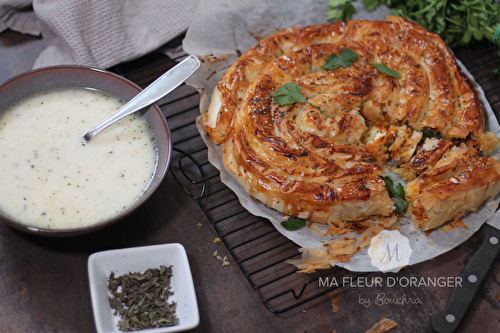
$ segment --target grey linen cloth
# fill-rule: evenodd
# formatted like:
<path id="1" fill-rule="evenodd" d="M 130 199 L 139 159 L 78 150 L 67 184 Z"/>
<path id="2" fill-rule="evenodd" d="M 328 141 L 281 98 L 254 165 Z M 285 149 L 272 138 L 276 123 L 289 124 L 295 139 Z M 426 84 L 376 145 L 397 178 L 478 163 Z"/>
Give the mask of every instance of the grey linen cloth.
<path id="1" fill-rule="evenodd" d="M 0 31 L 9 29 L 32 35 L 41 35 L 47 46 L 37 59 L 34 68 L 56 65 L 71 64 L 83 65 L 101 68 L 108 68 L 116 64 L 134 59 L 154 50 L 180 34 L 187 29 L 198 4 L 199 0 L 43 0 L 0 0 Z"/>

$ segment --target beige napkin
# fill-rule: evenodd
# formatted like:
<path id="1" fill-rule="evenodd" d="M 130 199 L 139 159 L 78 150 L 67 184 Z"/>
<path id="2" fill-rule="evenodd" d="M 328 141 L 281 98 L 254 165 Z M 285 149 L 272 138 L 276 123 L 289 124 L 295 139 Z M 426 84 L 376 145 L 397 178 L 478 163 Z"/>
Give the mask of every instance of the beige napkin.
<path id="1" fill-rule="evenodd" d="M 107 68 L 119 63 L 137 58 L 161 46 L 187 29 L 198 4 L 199 0 L 105 0 L 0 0 L 0 31 L 7 28 L 34 35 L 40 33 L 48 47 L 36 59 L 34 68 L 65 64 L 75 64 L 103 68 Z"/>

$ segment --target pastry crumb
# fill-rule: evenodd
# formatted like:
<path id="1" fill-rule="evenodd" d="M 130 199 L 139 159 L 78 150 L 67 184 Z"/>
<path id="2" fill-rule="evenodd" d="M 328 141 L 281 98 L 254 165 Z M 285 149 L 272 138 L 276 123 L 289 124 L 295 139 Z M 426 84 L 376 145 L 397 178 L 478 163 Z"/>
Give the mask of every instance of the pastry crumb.
<path id="1" fill-rule="evenodd" d="M 323 243 L 323 247 L 318 247 L 302 248 L 298 250 L 301 252 L 301 259 L 290 259 L 285 261 L 296 266 L 299 272 L 308 273 L 314 272 L 318 269 L 327 269 L 331 267 L 333 262 L 349 262 L 351 256 L 355 254 L 359 249 L 356 243 L 356 239 L 352 238 L 352 236 L 348 236 L 341 239 L 336 239 Z"/>
<path id="2" fill-rule="evenodd" d="M 451 230 L 456 231 L 454 232 L 459 232 L 458 228 L 460 227 L 467 230 L 468 228 L 461 219 L 456 219 L 458 220 L 448 222 L 441 226 L 440 230 L 444 232 L 445 233 L 449 232 Z"/>
<path id="3" fill-rule="evenodd" d="M 220 256 L 216 250 L 213 254 L 214 258 L 215 256 L 217 260 L 221 261 L 222 265 L 223 266 L 227 266 L 229 265 L 229 261 L 228 261 L 226 256 L 222 257 L 221 254 Z"/>
<path id="4" fill-rule="evenodd" d="M 221 239 L 218 237 L 216 237 L 213 241 L 213 243 L 217 243 L 216 244 L 221 242 Z"/>
<path id="5" fill-rule="evenodd" d="M 335 313 L 340 309 L 339 303 L 340 303 L 341 292 L 337 290 L 334 290 L 327 293 L 326 292 L 326 296 L 330 298 L 332 306 L 332 312 Z"/>
<path id="6" fill-rule="evenodd" d="M 382 317 L 378 323 L 377 323 L 371 328 L 364 333 L 384 333 L 397 326 L 397 324 L 395 321 Z"/>
<path id="7" fill-rule="evenodd" d="M 23 287 L 21 291 L 21 294 L 24 298 L 27 294 L 27 288 L 25 287 Z"/>

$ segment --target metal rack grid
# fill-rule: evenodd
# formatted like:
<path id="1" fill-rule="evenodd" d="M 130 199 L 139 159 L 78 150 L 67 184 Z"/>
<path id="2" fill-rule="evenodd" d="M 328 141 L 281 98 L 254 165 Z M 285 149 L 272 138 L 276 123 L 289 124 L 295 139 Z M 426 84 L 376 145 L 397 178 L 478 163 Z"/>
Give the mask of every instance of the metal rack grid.
<path id="1" fill-rule="evenodd" d="M 348 275 L 353 278 L 366 275 L 367 273 L 354 275 L 346 270 L 337 267 L 314 274 L 297 274 L 294 266 L 285 262 L 289 259 L 300 257 L 299 247 L 278 232 L 268 220 L 252 215 L 241 206 L 236 195 L 221 182 L 218 170 L 209 163 L 207 156 L 207 149 L 196 127 L 195 121 L 200 113 L 198 104 L 199 98 L 198 92 L 189 86 L 183 85 L 158 103 L 169 123 L 172 134 L 174 150 L 170 171 L 189 196 L 198 203 L 248 281 L 268 310 L 275 313 L 282 313 L 315 299 L 333 290 L 347 287 L 342 285 L 330 287 L 320 285 L 320 280 L 327 281 L 334 277 L 336 281 L 343 281 L 343 277 Z M 500 60 L 496 54 L 496 47 L 482 45 L 476 49 L 468 49 L 456 50 L 457 57 L 465 64 L 482 87 L 496 114 L 500 108 L 500 77 L 491 73 L 490 69 L 500 67 Z M 159 52 L 131 62 L 114 67 L 110 70 L 128 78 L 143 88 L 178 62 L 184 55 L 172 59 Z"/>

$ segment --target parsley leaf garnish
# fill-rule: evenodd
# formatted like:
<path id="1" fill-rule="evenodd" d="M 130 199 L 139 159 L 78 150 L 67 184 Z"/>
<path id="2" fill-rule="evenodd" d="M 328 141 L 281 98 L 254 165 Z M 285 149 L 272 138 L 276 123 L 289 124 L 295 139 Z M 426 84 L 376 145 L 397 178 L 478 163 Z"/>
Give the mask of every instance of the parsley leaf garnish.
<path id="1" fill-rule="evenodd" d="M 340 56 L 339 57 L 336 53 L 332 53 L 327 59 L 325 63 L 326 64 L 321 67 L 324 69 L 328 70 L 332 70 L 342 66 L 343 67 L 351 66 L 357 60 L 357 56 L 356 52 L 349 49 L 344 49 L 340 52 Z"/>
<path id="2" fill-rule="evenodd" d="M 290 217 L 286 220 L 281 222 L 281 225 L 286 229 L 289 231 L 293 231 L 301 229 L 304 227 L 305 227 L 307 221 L 296 217 Z"/>
<path id="3" fill-rule="evenodd" d="M 378 72 L 382 73 L 395 78 L 400 78 L 400 74 L 396 71 L 387 67 L 387 65 L 383 63 L 373 63 Z"/>
<path id="4" fill-rule="evenodd" d="M 325 115 L 323 111 L 316 106 L 307 101 L 304 96 L 302 96 L 301 88 L 296 83 L 288 82 L 284 84 L 284 85 L 277 89 L 276 93 L 271 95 L 280 106 L 289 104 L 293 104 L 297 102 L 302 103 L 306 103 L 312 106 L 318 110 Z"/>
<path id="5" fill-rule="evenodd" d="M 340 55 L 333 53 L 327 58 L 325 64 L 321 67 L 326 70 L 333 70 L 339 67 L 345 67 L 353 65 L 355 61 L 357 61 L 358 56 L 357 56 L 356 52 L 349 49 L 343 49 L 340 53 Z M 396 71 L 392 69 L 388 68 L 387 64 L 381 63 L 371 63 L 377 70 L 379 72 L 395 78 L 400 78 L 400 74 Z"/>
<path id="6" fill-rule="evenodd" d="M 351 19 L 353 15 L 356 11 L 355 7 L 351 4 L 351 0 L 333 0 L 328 3 L 329 9 L 325 12 L 326 20 L 329 21 L 338 21 L 342 20 Z"/>
<path id="7" fill-rule="evenodd" d="M 293 104 L 297 102 L 307 102 L 305 98 L 302 95 L 300 86 L 294 83 L 288 82 L 284 84 L 284 85 L 277 89 L 276 93 L 271 95 L 280 106 L 289 104 Z"/>
<path id="8" fill-rule="evenodd" d="M 403 185 L 399 182 L 396 187 L 394 187 L 393 180 L 388 176 L 380 176 L 380 178 L 384 181 L 385 185 L 386 188 L 390 197 L 396 199 L 395 203 L 396 209 L 396 213 L 400 213 L 404 211 L 408 205 L 408 201 L 406 201 L 405 195 L 405 191 Z"/>

